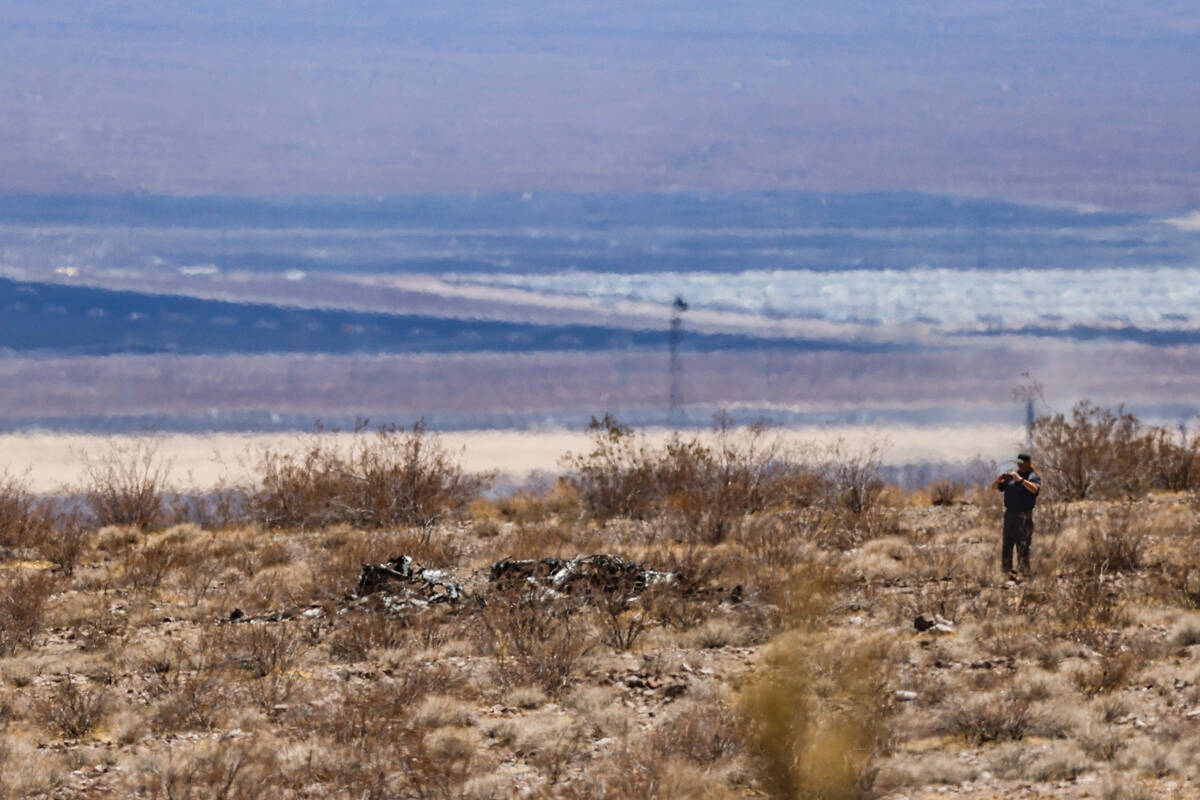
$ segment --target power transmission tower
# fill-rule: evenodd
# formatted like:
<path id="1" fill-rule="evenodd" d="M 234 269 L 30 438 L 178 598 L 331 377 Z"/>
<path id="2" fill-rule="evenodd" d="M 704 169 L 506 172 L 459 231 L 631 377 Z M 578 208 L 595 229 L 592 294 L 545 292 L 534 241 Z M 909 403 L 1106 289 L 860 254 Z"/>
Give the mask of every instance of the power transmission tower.
<path id="1" fill-rule="evenodd" d="M 672 305 L 668 340 L 670 361 L 669 422 L 674 427 L 680 426 L 683 421 L 683 412 L 682 367 L 679 351 L 683 331 L 682 313 L 687 310 L 688 306 L 682 297 L 677 296 Z"/>

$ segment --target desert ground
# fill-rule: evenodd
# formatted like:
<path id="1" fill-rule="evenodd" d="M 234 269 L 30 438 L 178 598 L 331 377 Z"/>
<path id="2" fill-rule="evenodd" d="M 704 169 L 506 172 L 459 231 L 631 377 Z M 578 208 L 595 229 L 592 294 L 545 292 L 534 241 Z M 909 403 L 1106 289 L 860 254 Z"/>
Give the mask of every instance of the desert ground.
<path id="1" fill-rule="evenodd" d="M 0 491 L 0 797 L 643 798 L 1171 798 L 1200 796 L 1200 502 L 1193 490 L 1158 486 L 1148 472 L 1135 483 L 1093 483 L 1075 498 L 1071 474 L 1047 471 L 1029 572 L 1013 577 L 999 570 L 999 494 L 944 481 L 906 492 L 876 480 L 877 448 L 806 449 L 768 432 L 732 429 L 701 439 L 641 435 L 613 424 L 584 438 L 531 444 L 499 436 L 486 456 L 462 457 L 459 440 L 405 432 L 361 434 L 345 443 L 316 437 L 300 450 L 275 450 L 257 462 L 255 484 L 189 505 L 174 496 L 156 451 L 140 444 L 96 454 L 73 507 L 56 505 L 11 470 Z M 509 449 L 548 453 L 562 446 L 552 466 L 564 479 L 546 490 L 486 496 L 473 471 Z M 1101 474 L 1131 475 L 1092 450 Z"/>

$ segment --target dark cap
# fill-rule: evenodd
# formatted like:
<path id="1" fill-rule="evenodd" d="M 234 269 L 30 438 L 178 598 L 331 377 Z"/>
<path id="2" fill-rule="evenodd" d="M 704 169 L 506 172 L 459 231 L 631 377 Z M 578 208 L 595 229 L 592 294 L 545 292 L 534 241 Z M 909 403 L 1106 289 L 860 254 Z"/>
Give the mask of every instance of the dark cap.
<path id="1" fill-rule="evenodd" d="M 1017 455 L 1017 462 L 1027 462 L 1031 461 L 1031 454 L 1024 452 L 1022 452 Z"/>

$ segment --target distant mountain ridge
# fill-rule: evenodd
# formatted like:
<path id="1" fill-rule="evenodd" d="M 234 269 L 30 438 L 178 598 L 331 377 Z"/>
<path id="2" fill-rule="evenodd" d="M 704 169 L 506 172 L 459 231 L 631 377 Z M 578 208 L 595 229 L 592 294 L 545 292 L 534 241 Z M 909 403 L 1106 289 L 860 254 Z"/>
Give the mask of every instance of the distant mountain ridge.
<path id="1" fill-rule="evenodd" d="M 565 193 L 561 192 L 423 195 L 389 195 L 373 197 L 282 197 L 186 196 L 126 194 L 0 194 L 0 225 L 67 224 L 211 228 L 372 228 L 405 227 L 470 228 L 565 224 L 582 228 L 606 228 L 613 225 L 690 228 L 814 228 L 838 230 L 861 227 L 954 227 L 1091 228 L 1130 224 L 1145 218 L 1141 213 L 1084 210 L 1063 206 L 1025 204 L 994 199 L 913 192 L 838 193 L 795 191 L 756 192 L 598 193 Z"/>

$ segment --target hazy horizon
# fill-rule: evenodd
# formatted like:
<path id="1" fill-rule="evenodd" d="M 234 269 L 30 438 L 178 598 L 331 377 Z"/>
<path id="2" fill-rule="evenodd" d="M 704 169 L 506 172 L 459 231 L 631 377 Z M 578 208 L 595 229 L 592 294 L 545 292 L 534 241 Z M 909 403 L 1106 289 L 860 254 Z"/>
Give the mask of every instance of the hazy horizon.
<path id="1" fill-rule="evenodd" d="M 1200 207 L 1200 151 L 1194 145 L 1200 117 L 1200 87 L 1191 77 L 1200 47 L 1200 16 L 1190 4 L 998 3 L 756 3 L 737 5 L 669 0 L 648 6 L 589 2 L 551 8 L 529 2 L 420 5 L 371 3 L 241 4 L 35 2 L 0 1 L 0 193 L 143 193 L 181 195 L 354 195 L 548 191 L 751 191 L 789 189 L 835 192 L 909 190 L 1146 209 Z"/>

